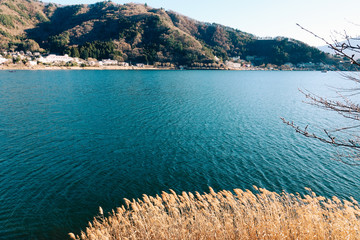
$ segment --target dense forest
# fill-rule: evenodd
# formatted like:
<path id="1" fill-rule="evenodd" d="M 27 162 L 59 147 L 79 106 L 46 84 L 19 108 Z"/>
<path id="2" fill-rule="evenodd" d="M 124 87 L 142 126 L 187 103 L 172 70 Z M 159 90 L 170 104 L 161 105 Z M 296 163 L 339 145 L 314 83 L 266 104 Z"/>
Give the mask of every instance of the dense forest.
<path id="1" fill-rule="evenodd" d="M 54 4 L 46 4 L 33 0 L 3 0 L 0 4 L 0 48 L 4 50 L 21 50 L 40 51 L 61 54 L 68 54 L 74 57 L 103 59 L 108 58 L 124 61 L 147 63 L 151 64 L 155 62 L 170 62 L 176 64 L 186 65 L 194 63 L 205 63 L 222 62 L 232 58 L 239 58 L 244 59 L 248 56 L 252 56 L 255 64 L 260 65 L 269 63 L 279 65 L 290 62 L 294 64 L 310 62 L 319 63 L 329 63 L 335 61 L 332 57 L 299 41 L 280 37 L 268 40 L 262 40 L 251 34 L 235 29 L 217 24 L 200 22 L 174 12 L 157 9 L 141 4 L 116 4 L 110 1 L 101 2 L 89 5 L 80 5 L 62 6 Z"/>

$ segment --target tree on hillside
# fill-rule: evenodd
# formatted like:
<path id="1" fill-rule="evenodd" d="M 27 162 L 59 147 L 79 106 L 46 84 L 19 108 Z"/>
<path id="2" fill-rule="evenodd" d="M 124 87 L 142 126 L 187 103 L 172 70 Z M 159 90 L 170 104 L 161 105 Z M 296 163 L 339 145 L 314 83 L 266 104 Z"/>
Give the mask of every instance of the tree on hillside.
<path id="1" fill-rule="evenodd" d="M 282 118 L 283 122 L 295 129 L 296 132 L 306 136 L 342 149 L 337 158 L 338 160 L 350 165 L 360 165 L 360 135 L 359 131 L 360 127 L 360 104 L 352 100 L 353 97 L 360 94 L 360 87 L 349 89 L 338 89 L 338 99 L 331 99 L 316 95 L 308 91 L 300 90 L 304 95 L 308 101 L 307 103 L 323 109 L 338 113 L 343 117 L 351 120 L 354 124 L 333 130 L 323 129 L 323 134 L 319 135 L 308 131 L 308 126 L 302 128 L 299 126 Z M 329 48 L 333 50 L 335 54 L 345 60 L 349 61 L 352 66 L 360 67 L 360 61 L 355 59 L 356 53 L 360 53 L 360 46 L 352 44 L 351 37 L 345 33 L 341 36 L 346 40 L 341 42 L 336 40 L 330 42 L 299 25 L 298 26 L 302 29 L 308 32 L 317 38 L 325 42 Z M 360 75 L 357 73 L 339 73 L 347 79 L 350 80 L 360 85 Z"/>

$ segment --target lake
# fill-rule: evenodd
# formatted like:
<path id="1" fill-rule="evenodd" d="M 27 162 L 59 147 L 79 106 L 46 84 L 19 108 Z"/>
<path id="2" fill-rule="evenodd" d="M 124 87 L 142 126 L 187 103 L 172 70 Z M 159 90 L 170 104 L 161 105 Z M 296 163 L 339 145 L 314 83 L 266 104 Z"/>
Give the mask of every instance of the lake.
<path id="1" fill-rule="evenodd" d="M 307 89 L 317 94 L 330 97 L 337 95 L 331 87 L 351 87 L 352 83 L 343 79 L 338 73 L 261 71 L 84 71 L 0 71 L 0 239 L 64 239 L 68 232 L 79 233 L 98 212 L 99 205 L 107 212 L 123 203 L 123 198 L 140 198 L 142 194 L 155 195 L 167 190 L 208 192 L 209 185 L 216 190 L 238 188 L 251 190 L 253 185 L 277 192 L 306 193 L 303 187 L 309 187 L 320 195 L 344 198 L 351 196 L 360 201 L 360 169 L 334 160 L 338 149 L 300 135 L 280 121 L 282 116 L 304 127 L 309 124 L 309 131 L 325 126 L 331 129 L 347 126 L 348 122 L 339 116 L 304 103 L 305 98 L 297 89 Z"/>

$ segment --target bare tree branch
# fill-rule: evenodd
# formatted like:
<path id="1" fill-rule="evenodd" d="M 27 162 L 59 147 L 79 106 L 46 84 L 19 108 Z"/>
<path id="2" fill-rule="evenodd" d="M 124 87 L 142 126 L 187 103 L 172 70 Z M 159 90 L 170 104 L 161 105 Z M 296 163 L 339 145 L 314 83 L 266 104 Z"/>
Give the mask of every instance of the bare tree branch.
<path id="1" fill-rule="evenodd" d="M 321 40 L 331 49 L 335 51 L 335 53 L 350 60 L 351 63 L 360 66 L 360 63 L 355 60 L 355 54 L 351 54 L 351 55 L 345 52 L 345 50 L 351 50 L 351 51 L 360 53 L 360 47 L 359 45 L 355 46 L 352 45 L 350 41 L 350 37 L 345 32 L 343 37 L 345 38 L 347 43 L 341 43 L 335 40 L 334 43 L 332 43 L 328 42 L 325 38 L 321 37 L 309 30 L 303 27 L 299 24 L 297 24 L 301 29 L 311 34 L 315 37 Z"/>
<path id="2" fill-rule="evenodd" d="M 305 97 L 310 101 L 306 102 L 306 103 L 325 109 L 334 111 L 346 118 L 347 118 L 355 120 L 360 120 L 360 107 L 358 104 L 354 103 L 349 99 L 343 95 L 339 94 L 343 101 L 338 101 L 330 100 L 326 98 L 320 97 L 307 91 L 306 92 L 300 89 L 298 90 L 305 95 Z"/>
<path id="3" fill-rule="evenodd" d="M 324 143 L 337 147 L 342 150 L 342 153 L 338 153 L 336 160 L 352 166 L 360 166 L 360 136 L 359 132 L 360 124 L 353 124 L 350 126 L 340 127 L 334 130 L 322 129 L 323 134 L 309 133 L 307 125 L 305 128 L 301 128 L 293 123 L 281 118 L 284 123 L 293 128 L 297 132 L 309 138 L 315 139 Z M 304 95 L 307 100 L 306 103 L 323 109 L 338 113 L 342 117 L 355 121 L 360 121 L 360 105 L 349 98 L 359 94 L 360 94 L 360 87 L 354 87 L 356 88 L 344 89 L 336 88 L 337 99 L 331 99 L 319 96 L 306 90 L 298 90 Z M 322 41 L 339 56 L 349 60 L 353 64 L 360 67 L 360 63 L 355 58 L 355 53 L 360 53 L 360 45 L 353 45 L 352 40 L 344 30 L 344 33 L 338 33 L 346 40 L 342 42 L 332 39 L 333 43 L 331 43 L 324 38 L 319 36 L 298 24 L 297 24 L 301 29 L 311 34 Z M 357 84 L 360 84 L 360 76 L 343 72 L 339 74 L 346 79 L 352 81 Z M 347 95 L 342 94 L 347 92 Z"/>
<path id="4" fill-rule="evenodd" d="M 319 136 L 314 133 L 309 133 L 307 130 L 308 126 L 307 126 L 303 129 L 293 123 L 288 121 L 283 118 L 281 118 L 282 121 L 289 126 L 290 126 L 295 129 L 296 132 L 301 134 L 307 137 L 316 139 L 321 141 L 322 142 L 326 143 L 331 144 L 338 147 L 344 147 L 351 148 L 359 152 L 360 155 L 360 142 L 356 140 L 350 140 L 352 139 L 346 140 L 341 140 L 332 135 L 326 130 L 324 128 L 324 133 L 327 138 Z"/>

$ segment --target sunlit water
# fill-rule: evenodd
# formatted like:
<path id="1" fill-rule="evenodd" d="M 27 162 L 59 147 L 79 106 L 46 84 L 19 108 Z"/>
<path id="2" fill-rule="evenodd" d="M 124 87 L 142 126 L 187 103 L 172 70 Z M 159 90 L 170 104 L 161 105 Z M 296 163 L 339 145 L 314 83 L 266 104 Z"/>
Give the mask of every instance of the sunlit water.
<path id="1" fill-rule="evenodd" d="M 332 160 L 337 149 L 299 135 L 281 122 L 280 116 L 304 126 L 310 123 L 310 129 L 326 126 L 334 128 L 348 124 L 340 117 L 303 103 L 304 97 L 297 88 L 307 89 L 324 96 L 336 96 L 329 86 L 352 86 L 350 82 L 343 80 L 337 73 L 303 72 L 167 71 L 0 71 L 0 239 L 64 239 L 69 231 L 78 233 L 97 214 L 99 205 L 106 211 L 121 205 L 123 198 L 137 198 L 145 194 L 154 195 L 170 189 L 177 191 L 208 191 L 209 185 L 216 190 L 237 188 L 252 189 L 252 184 L 273 191 L 305 192 L 304 187 L 310 187 L 319 195 L 345 197 L 353 196 L 360 201 L 360 169 Z"/>

